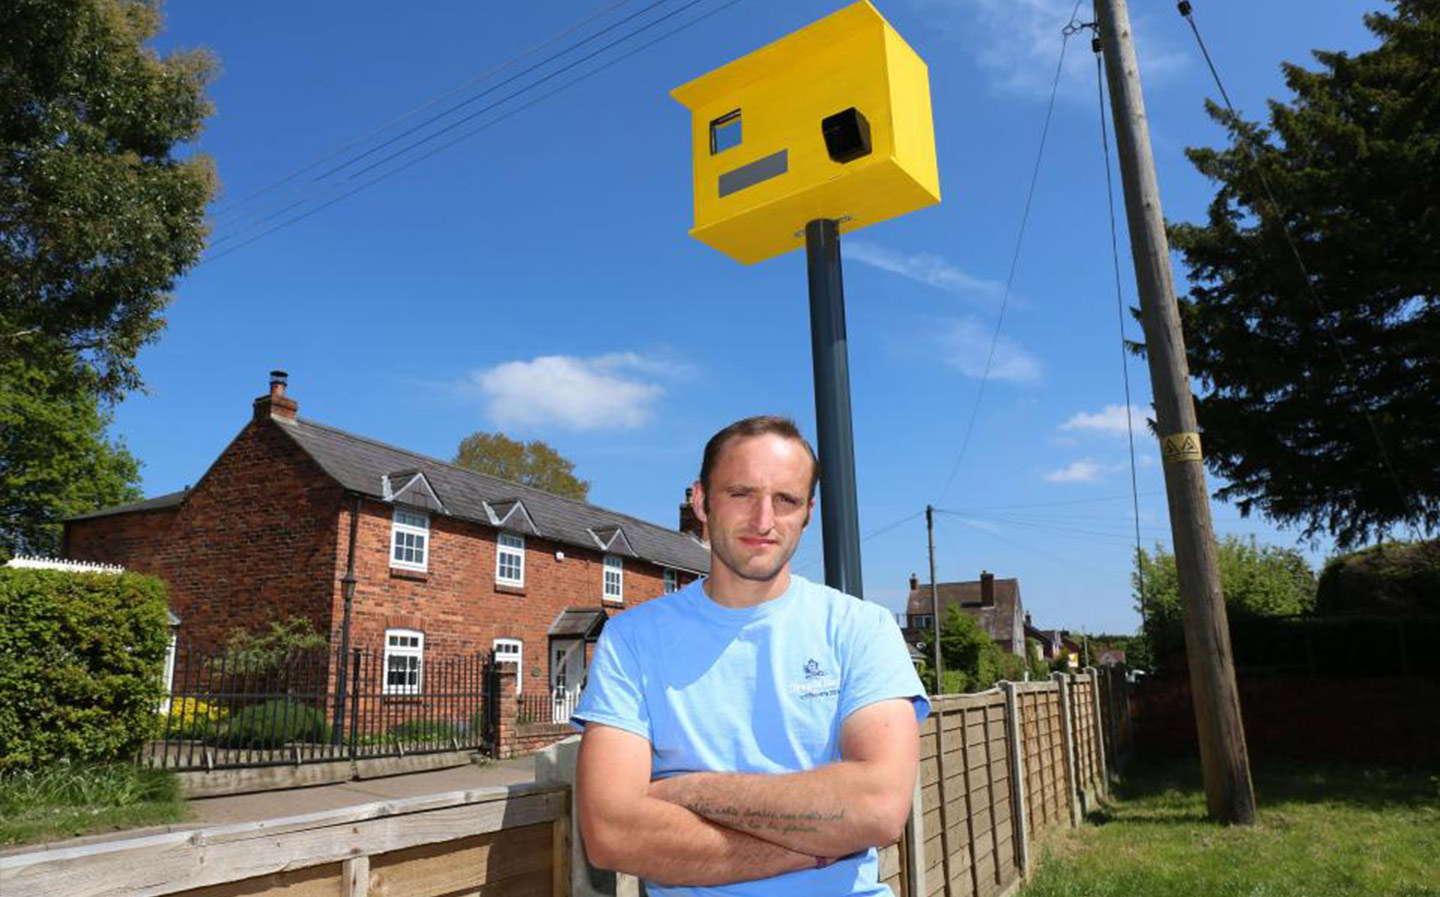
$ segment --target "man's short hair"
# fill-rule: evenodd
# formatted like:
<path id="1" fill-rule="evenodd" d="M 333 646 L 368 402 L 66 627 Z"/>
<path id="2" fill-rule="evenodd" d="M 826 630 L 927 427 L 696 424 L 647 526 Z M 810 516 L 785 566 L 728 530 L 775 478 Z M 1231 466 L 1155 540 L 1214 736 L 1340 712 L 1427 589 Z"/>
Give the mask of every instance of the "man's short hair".
<path id="1" fill-rule="evenodd" d="M 812 469 L 809 487 L 809 498 L 813 499 L 819 476 L 818 458 L 815 451 L 791 418 L 774 415 L 760 415 L 750 417 L 734 422 L 713 435 L 705 446 L 699 478 L 701 484 L 705 491 L 707 502 L 710 488 L 710 477 L 726 445 L 733 440 L 773 434 L 799 443 L 805 450 L 811 461 Z"/>

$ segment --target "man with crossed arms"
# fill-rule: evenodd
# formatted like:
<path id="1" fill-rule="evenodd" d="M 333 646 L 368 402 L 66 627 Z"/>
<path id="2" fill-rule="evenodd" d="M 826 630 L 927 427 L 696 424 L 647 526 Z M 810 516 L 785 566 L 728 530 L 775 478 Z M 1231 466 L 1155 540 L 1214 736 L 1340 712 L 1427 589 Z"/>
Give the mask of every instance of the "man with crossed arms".
<path id="1" fill-rule="evenodd" d="M 897 840 L 909 813 L 918 762 L 918 726 L 930 709 L 898 628 L 884 609 L 791 574 L 789 564 L 813 511 L 818 465 L 812 449 L 789 419 L 755 416 L 717 432 L 706 447 L 692 507 L 709 532 L 711 576 L 610 619 L 596 648 L 574 724 L 584 729 L 577 775 L 578 819 L 591 864 L 640 876 L 651 895 L 887 895 L 878 881 L 877 847 Z"/>

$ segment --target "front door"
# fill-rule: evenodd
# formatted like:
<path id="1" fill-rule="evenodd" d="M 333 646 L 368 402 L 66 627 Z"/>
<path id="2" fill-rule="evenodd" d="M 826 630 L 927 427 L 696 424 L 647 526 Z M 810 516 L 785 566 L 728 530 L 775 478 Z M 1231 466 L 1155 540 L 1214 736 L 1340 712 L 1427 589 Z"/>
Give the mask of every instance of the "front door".
<path id="1" fill-rule="evenodd" d="M 584 670 L 584 642 L 580 640 L 552 641 L 550 668 L 551 672 L 553 703 L 553 721 L 560 724 L 568 721 L 578 701 Z"/>

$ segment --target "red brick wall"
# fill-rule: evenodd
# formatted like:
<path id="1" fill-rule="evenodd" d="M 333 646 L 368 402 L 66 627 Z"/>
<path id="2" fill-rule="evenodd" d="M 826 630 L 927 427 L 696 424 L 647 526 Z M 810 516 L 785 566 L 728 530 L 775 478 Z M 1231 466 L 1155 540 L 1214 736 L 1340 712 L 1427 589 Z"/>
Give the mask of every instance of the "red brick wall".
<path id="1" fill-rule="evenodd" d="M 165 535 L 173 525 L 178 509 L 170 509 L 119 515 L 77 522 L 69 524 L 64 556 L 73 560 L 121 564 L 129 569 L 138 570 L 148 566 L 154 549 L 161 545 Z"/>
<path id="2" fill-rule="evenodd" d="M 134 571 L 157 575 L 170 585 L 171 609 L 182 619 L 181 638 L 191 645 L 219 645 L 234 627 L 259 628 L 269 613 L 309 615 L 326 632 L 338 591 L 335 573 L 337 546 L 335 526 L 343 491 L 269 419 L 248 423 L 186 497 L 184 504 L 174 511 L 115 515 L 70 523 L 66 537 L 69 557 L 121 564 Z"/>
<path id="3" fill-rule="evenodd" d="M 409 628 L 424 633 L 427 658 L 490 650 L 495 638 L 515 638 L 523 641 L 523 688 L 549 689 L 548 629 L 560 612 L 571 606 L 601 607 L 603 582 L 602 553 L 526 535 L 523 589 L 496 583 L 496 530 L 488 526 L 431 514 L 427 569 L 423 574 L 390 567 L 392 506 L 378 500 L 363 501 L 356 550 L 357 585 L 352 613 L 351 646 L 381 650 L 386 628 Z M 608 608 L 612 614 L 663 593 L 663 568 L 628 556 L 624 568 L 624 604 Z M 342 547 L 336 559 L 336 579 L 345 572 L 350 512 L 348 506 L 337 518 L 336 531 Z M 337 601 L 332 623 L 338 633 L 342 609 Z M 680 572 L 681 585 L 694 577 Z M 564 560 L 556 560 L 556 551 L 564 552 Z"/>

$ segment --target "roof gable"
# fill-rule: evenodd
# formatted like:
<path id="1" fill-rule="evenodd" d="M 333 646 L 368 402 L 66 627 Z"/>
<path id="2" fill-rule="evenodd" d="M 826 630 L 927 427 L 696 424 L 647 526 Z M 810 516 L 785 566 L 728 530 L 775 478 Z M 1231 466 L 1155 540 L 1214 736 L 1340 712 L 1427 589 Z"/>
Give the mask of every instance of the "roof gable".
<path id="1" fill-rule="evenodd" d="M 444 514 L 448 513 L 424 473 L 413 469 L 382 475 L 381 479 L 383 500 L 398 504 L 402 504 Z"/>
<path id="2" fill-rule="evenodd" d="M 524 529 L 539 536 L 539 531 L 523 502 L 518 499 L 507 499 L 498 501 L 483 503 L 493 525 L 497 527 L 517 532 Z"/>
<path id="3" fill-rule="evenodd" d="M 613 554 L 628 554 L 633 556 L 637 555 L 623 529 L 618 526 L 603 526 L 596 528 L 591 528 L 590 532 L 596 543 L 603 551 Z"/>

